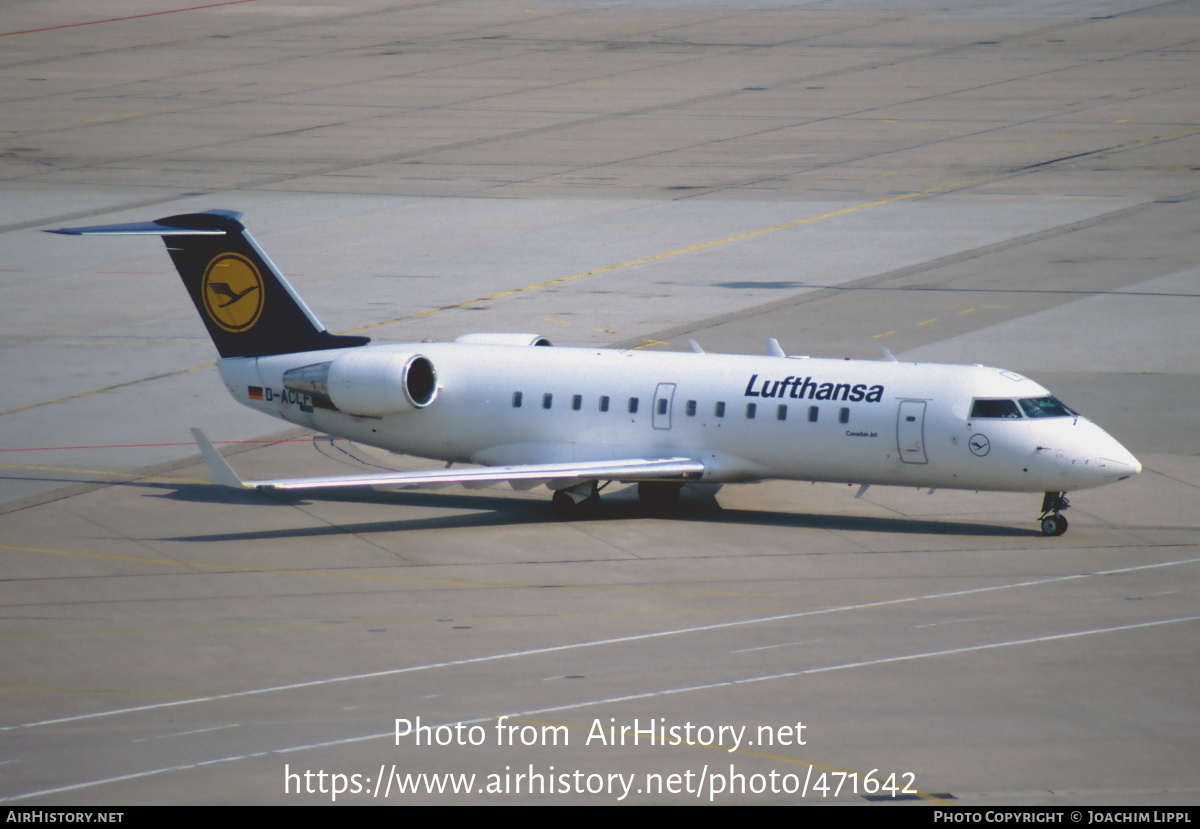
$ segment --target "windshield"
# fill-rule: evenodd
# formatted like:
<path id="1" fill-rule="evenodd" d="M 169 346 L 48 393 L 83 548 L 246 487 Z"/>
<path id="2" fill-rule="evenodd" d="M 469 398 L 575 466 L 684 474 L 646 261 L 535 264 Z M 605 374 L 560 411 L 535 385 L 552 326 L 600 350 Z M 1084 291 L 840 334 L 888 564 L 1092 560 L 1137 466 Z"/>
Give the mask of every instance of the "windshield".
<path id="1" fill-rule="evenodd" d="M 1038 398 L 1027 398 L 1018 400 L 1027 417 L 1034 418 L 1059 417 L 1074 417 L 1078 415 L 1053 396 Z"/>
<path id="2" fill-rule="evenodd" d="M 1076 417 L 1079 415 L 1053 396 L 1036 398 L 1024 398 L 1019 400 L 978 398 L 973 401 L 970 415 L 971 419 L 1020 419 L 1024 411 L 1024 417 L 1033 418 Z"/>
<path id="3" fill-rule="evenodd" d="M 1020 418 L 1021 414 L 1014 400 L 1006 399 L 976 399 L 973 403 L 970 415 L 971 418 Z"/>

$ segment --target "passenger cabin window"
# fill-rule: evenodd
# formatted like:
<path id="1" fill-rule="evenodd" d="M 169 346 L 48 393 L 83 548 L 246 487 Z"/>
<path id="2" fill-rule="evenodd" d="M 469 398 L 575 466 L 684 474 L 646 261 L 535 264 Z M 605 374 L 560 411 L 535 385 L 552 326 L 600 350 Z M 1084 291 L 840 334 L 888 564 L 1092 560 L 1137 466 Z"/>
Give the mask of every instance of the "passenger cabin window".
<path id="1" fill-rule="evenodd" d="M 516 408 L 520 408 L 522 406 L 523 394 L 519 391 L 515 391 L 512 396 L 512 407 Z"/>
<path id="2" fill-rule="evenodd" d="M 782 404 L 777 407 L 777 411 L 776 416 L 778 421 L 785 421 L 787 417 L 787 406 Z"/>
<path id="3" fill-rule="evenodd" d="M 553 396 L 552 393 L 544 393 L 542 400 L 542 405 L 544 409 L 548 410 L 552 408 L 552 400 Z"/>
<path id="4" fill-rule="evenodd" d="M 818 421 L 819 413 L 819 407 L 815 406 L 810 406 L 808 410 L 808 421 L 814 423 Z"/>
<path id="5" fill-rule="evenodd" d="M 636 414 L 638 410 L 639 404 L 639 399 L 636 397 L 630 397 L 628 403 L 628 412 L 631 414 Z"/>
<path id="6" fill-rule="evenodd" d="M 724 401 L 715 403 L 714 412 L 715 417 L 720 418 L 724 418 L 726 405 Z"/>
<path id="7" fill-rule="evenodd" d="M 843 424 L 847 424 L 849 420 L 850 414 L 850 409 L 847 407 L 842 407 L 839 411 L 839 423 Z"/>
<path id="8" fill-rule="evenodd" d="M 976 399 L 973 403 L 970 416 L 972 419 L 981 418 L 995 419 L 1020 418 L 1021 414 L 1015 401 L 1008 399 Z"/>
<path id="9" fill-rule="evenodd" d="M 1065 417 L 1073 417 L 1078 415 L 1052 396 L 1040 398 L 1026 398 L 1018 401 L 1026 416 L 1030 418 Z"/>
<path id="10" fill-rule="evenodd" d="M 604 412 L 608 412 L 609 410 L 610 398 L 607 396 L 601 396 L 599 399 L 599 411 Z"/>
<path id="11" fill-rule="evenodd" d="M 579 411 L 582 406 L 582 395 L 577 394 L 572 396 L 572 410 Z"/>
<path id="12" fill-rule="evenodd" d="M 686 416 L 690 417 L 694 417 L 696 415 L 697 407 L 697 401 L 693 400 L 689 400 L 686 404 L 685 410 Z"/>
<path id="13" fill-rule="evenodd" d="M 746 406 L 746 419 L 753 419 L 756 417 L 756 413 L 757 405 L 754 403 L 748 403 Z"/>

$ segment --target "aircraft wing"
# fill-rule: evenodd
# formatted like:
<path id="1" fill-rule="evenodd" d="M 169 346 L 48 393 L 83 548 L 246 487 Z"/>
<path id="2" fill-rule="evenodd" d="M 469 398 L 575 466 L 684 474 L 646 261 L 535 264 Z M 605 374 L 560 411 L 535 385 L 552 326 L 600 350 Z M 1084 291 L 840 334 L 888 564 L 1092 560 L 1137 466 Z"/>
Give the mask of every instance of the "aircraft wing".
<path id="1" fill-rule="evenodd" d="M 659 459 L 621 459 L 608 461 L 455 468 L 406 472 L 393 472 L 340 476 L 248 481 L 241 480 L 203 433 L 194 427 L 192 432 L 214 483 L 237 489 L 269 489 L 292 490 L 383 486 L 399 487 L 438 484 L 483 484 L 497 482 L 556 482 L 554 488 L 563 488 L 589 480 L 639 481 L 644 480 L 699 480 L 704 472 L 704 465 L 698 460 L 682 457 Z"/>

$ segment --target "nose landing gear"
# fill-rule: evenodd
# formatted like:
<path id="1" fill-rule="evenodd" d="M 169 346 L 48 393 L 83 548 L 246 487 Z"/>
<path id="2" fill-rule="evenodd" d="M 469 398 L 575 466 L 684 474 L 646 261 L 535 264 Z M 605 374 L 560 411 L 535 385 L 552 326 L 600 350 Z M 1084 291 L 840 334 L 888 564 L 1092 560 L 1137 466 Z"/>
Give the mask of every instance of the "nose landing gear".
<path id="1" fill-rule="evenodd" d="M 1041 509 L 1042 513 L 1040 520 L 1042 533 L 1047 536 L 1061 536 L 1067 531 L 1068 525 L 1067 519 L 1059 513 L 1069 508 L 1069 503 L 1065 496 L 1066 492 L 1046 492 Z"/>

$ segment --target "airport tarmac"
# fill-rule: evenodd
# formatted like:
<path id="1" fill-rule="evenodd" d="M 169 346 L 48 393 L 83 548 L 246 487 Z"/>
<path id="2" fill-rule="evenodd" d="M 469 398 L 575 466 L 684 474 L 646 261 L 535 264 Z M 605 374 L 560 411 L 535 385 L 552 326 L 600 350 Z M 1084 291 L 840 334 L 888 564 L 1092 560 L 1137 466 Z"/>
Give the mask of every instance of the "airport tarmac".
<path id="1" fill-rule="evenodd" d="M 1195 4 L 1131 0 L 929 3 L 526 2 L 522 4 L 122 0 L 91 16 L 81 5 L 34 0 L 0 9 L 0 545 L 0 801 L 15 805 L 304 804 L 335 803 L 1195 805 L 1200 799 L 1196 647 L 1200 546 L 1200 15 Z M 488 488 L 294 498 L 211 486 L 187 431 L 202 426 L 241 474 L 260 478 L 430 464 L 322 439 L 235 405 L 211 365 L 216 355 L 157 239 L 50 237 L 39 228 L 148 219 L 218 207 L 236 210 L 329 329 L 398 342 L 484 331 L 538 331 L 560 344 L 759 353 L 772 336 L 791 354 L 997 364 L 1030 375 L 1120 439 L 1146 467 L 1136 479 L 1073 494 L 1069 534 L 1049 540 L 1037 532 L 1038 496 L 837 486 L 779 481 L 690 492 L 673 518 L 643 518 L 630 492 L 607 490 L 595 521 L 554 521 L 546 492 Z M 420 717 L 426 743 L 395 729 Z"/>

